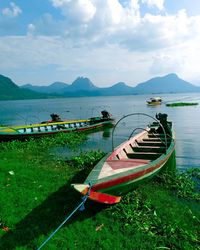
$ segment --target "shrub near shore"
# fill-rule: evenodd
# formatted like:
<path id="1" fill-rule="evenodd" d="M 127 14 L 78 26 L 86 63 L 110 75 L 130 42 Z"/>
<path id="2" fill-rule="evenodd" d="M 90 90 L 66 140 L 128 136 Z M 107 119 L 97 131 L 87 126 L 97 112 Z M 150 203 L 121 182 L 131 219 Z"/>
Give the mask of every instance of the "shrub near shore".
<path id="1" fill-rule="evenodd" d="M 199 236 L 200 213 L 199 204 L 200 194 L 197 185 L 200 173 L 197 168 L 188 172 L 174 175 L 162 174 L 124 196 L 119 204 L 109 207 L 87 201 L 86 210 L 77 212 L 66 225 L 61 228 L 43 249 L 153 249 L 198 249 L 200 241 Z M 0 249 L 37 249 L 40 245 L 74 209 L 81 201 L 81 196 L 69 187 L 72 182 L 83 182 L 87 175 L 96 163 L 105 153 L 97 151 L 84 153 L 71 159 L 64 160 L 51 155 L 49 149 L 57 145 L 67 145 L 76 149 L 86 138 L 86 134 L 62 134 L 55 137 L 23 142 L 14 141 L 0 144 L 0 180 L 1 184 L 0 193 Z"/>

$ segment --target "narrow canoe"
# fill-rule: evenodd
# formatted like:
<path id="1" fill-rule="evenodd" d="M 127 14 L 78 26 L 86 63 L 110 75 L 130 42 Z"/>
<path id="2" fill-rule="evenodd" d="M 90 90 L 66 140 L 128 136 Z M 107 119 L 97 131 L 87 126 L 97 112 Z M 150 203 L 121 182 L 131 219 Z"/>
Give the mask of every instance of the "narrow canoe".
<path id="1" fill-rule="evenodd" d="M 84 195 L 89 192 L 89 199 L 102 203 L 111 204 L 119 202 L 121 198 L 121 195 L 131 190 L 141 183 L 157 174 L 162 168 L 166 167 L 175 166 L 175 144 L 172 129 L 172 123 L 165 120 L 167 115 L 163 114 L 159 114 L 153 123 L 136 135 L 125 141 L 102 159 L 93 169 L 83 184 L 72 184 L 73 187 L 79 192 Z M 165 115 L 163 120 L 163 115 Z"/>
<path id="2" fill-rule="evenodd" d="M 0 141 L 19 140 L 25 140 L 30 138 L 34 138 L 48 136 L 56 134 L 61 132 L 65 133 L 72 132 L 76 132 L 83 131 L 92 130 L 100 128 L 104 126 L 112 126 L 114 119 L 110 118 L 110 116 L 104 117 L 106 116 L 101 116 L 103 117 L 94 117 L 86 119 L 69 120 L 63 121 L 47 121 L 36 124 L 25 125 L 15 126 L 8 126 L 0 127 Z"/>

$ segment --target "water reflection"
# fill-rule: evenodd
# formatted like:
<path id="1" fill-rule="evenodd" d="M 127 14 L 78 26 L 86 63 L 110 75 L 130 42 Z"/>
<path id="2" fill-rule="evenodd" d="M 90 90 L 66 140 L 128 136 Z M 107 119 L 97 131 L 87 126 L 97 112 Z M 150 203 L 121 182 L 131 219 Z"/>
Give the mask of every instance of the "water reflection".
<path id="1" fill-rule="evenodd" d="M 109 138 L 111 135 L 111 129 L 105 129 L 102 134 L 102 137 L 105 138 Z"/>
<path id="2" fill-rule="evenodd" d="M 61 146 L 54 148 L 51 152 L 54 156 L 58 156 L 64 158 L 68 158 L 73 157 L 85 152 L 92 151 L 100 150 L 106 152 L 110 152 L 111 150 L 111 134 L 112 128 L 103 128 L 100 130 L 96 131 L 92 133 L 88 133 L 87 138 L 88 138 L 87 141 L 86 141 L 79 145 L 79 147 L 75 149 L 71 148 L 67 146 Z"/>

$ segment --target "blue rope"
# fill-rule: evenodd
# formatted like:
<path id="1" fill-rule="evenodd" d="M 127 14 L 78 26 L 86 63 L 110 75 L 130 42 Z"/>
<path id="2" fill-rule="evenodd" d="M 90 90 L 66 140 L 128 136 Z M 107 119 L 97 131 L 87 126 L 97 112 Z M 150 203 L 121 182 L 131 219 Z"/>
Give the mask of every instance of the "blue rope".
<path id="1" fill-rule="evenodd" d="M 63 225 L 68 221 L 77 210 L 83 211 L 85 208 L 84 204 L 85 204 L 86 201 L 90 194 L 91 186 L 90 182 L 89 184 L 89 189 L 86 195 L 82 197 L 82 201 L 74 210 L 71 214 L 67 217 L 66 218 L 57 228 L 49 237 L 45 240 L 37 250 L 39 250 L 50 240 Z"/>

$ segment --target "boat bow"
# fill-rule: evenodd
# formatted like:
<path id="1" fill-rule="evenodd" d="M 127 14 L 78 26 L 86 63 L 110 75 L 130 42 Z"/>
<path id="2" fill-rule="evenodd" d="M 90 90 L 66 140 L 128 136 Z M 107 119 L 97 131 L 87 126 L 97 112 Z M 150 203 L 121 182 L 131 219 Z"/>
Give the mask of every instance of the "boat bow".
<path id="1" fill-rule="evenodd" d="M 91 190 L 89 184 L 72 184 L 72 185 L 74 188 L 75 189 L 83 195 L 87 195 L 87 193 L 89 193 L 88 196 L 91 200 L 101 202 L 99 203 L 110 204 L 114 204 L 120 202 L 121 198 L 120 196 L 116 196 L 104 193 L 93 191 L 92 187 Z"/>

